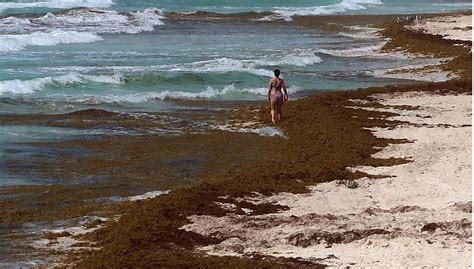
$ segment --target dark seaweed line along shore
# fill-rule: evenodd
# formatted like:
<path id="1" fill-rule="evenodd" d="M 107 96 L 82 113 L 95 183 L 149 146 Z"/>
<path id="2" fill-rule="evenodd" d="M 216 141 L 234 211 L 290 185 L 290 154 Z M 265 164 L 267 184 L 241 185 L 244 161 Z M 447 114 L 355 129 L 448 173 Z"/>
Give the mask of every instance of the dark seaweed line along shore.
<path id="1" fill-rule="evenodd" d="M 150 200 L 127 204 L 122 217 L 118 222 L 85 237 L 101 249 L 71 256 L 67 262 L 74 263 L 80 268 L 168 267 L 179 268 L 191 267 L 208 268 L 263 268 L 314 267 L 325 266 L 296 259 L 280 259 L 256 255 L 244 257 L 223 257 L 207 256 L 194 251 L 195 247 L 217 242 L 215 238 L 202 236 L 178 229 L 187 222 L 186 217 L 195 214 L 222 216 L 229 212 L 214 203 L 228 201 L 233 197 L 251 196 L 253 191 L 263 194 L 283 192 L 303 193 L 307 191 L 306 186 L 333 180 L 350 180 L 361 178 L 362 174 L 349 172 L 345 167 L 357 165 L 390 165 L 407 162 L 401 159 L 373 159 L 371 155 L 390 143 L 404 143 L 400 141 L 376 138 L 366 127 L 390 127 L 398 124 L 384 119 L 391 114 L 378 112 L 346 109 L 350 99 L 367 99 L 370 106 L 382 106 L 368 96 L 377 93 L 416 91 L 443 93 L 471 93 L 471 59 L 470 48 L 452 46 L 453 42 L 441 38 L 407 31 L 400 25 L 393 22 L 385 25 L 383 34 L 393 39 L 384 48 L 388 50 L 399 47 L 412 52 L 431 54 L 446 57 L 455 57 L 443 67 L 459 74 L 459 79 L 441 83 L 425 83 L 408 86 L 393 86 L 316 94 L 288 104 L 285 108 L 285 121 L 279 125 L 288 135 L 289 139 L 270 139 L 260 142 L 266 144 L 258 149 L 262 151 L 254 162 L 234 169 L 229 175 L 208 176 L 197 186 L 176 189 L 167 195 Z M 240 209 L 244 207 L 254 210 L 252 214 L 269 213 L 285 209 L 271 204 L 256 205 L 244 202 L 236 204 L 238 208 L 233 214 L 246 214 Z M 262 121 L 268 122 L 268 112 L 266 107 L 262 107 L 258 115 Z M 276 161 L 270 161 L 265 157 L 271 152 L 276 155 Z M 223 134 L 205 134 L 211 141 Z M 241 113 L 239 117 L 252 117 L 252 112 Z"/>
<path id="2" fill-rule="evenodd" d="M 147 135 L 139 136 L 112 136 L 94 140 L 81 140 L 40 145 L 46 148 L 55 147 L 77 148 L 95 153 L 84 157 L 66 152 L 60 156 L 61 160 L 45 160 L 35 165 L 38 173 L 60 180 L 72 180 L 91 177 L 103 177 L 111 180 L 78 185 L 27 186 L 1 190 L 3 194 L 32 194 L 31 199 L 0 201 L 0 220 L 5 223 L 18 224 L 33 221 L 48 221 L 78 217 L 91 214 L 109 216 L 120 213 L 120 220 L 107 222 L 107 227 L 81 237 L 90 242 L 79 245 L 99 247 L 99 250 L 87 250 L 70 255 L 64 264 L 85 268 L 161 267 L 168 268 L 198 267 L 209 268 L 260 268 L 317 267 L 323 264 L 295 259 L 281 259 L 256 255 L 243 257 L 214 257 L 195 252 L 195 247 L 220 242 L 216 238 L 203 236 L 178 229 L 188 222 L 186 216 L 197 214 L 220 216 L 230 213 L 214 203 L 234 202 L 232 198 L 250 195 L 254 192 L 265 194 L 282 192 L 305 193 L 309 185 L 335 180 L 353 180 L 367 175 L 347 171 L 346 167 L 357 165 L 390 165 L 408 162 L 402 159 L 373 159 L 371 155 L 390 143 L 403 143 L 403 141 L 375 138 L 371 132 L 362 128 L 396 126 L 397 122 L 384 120 L 392 114 L 378 112 L 348 109 L 351 99 L 367 99 L 370 106 L 382 106 L 368 97 L 375 93 L 413 91 L 470 93 L 471 89 L 471 54 L 469 48 L 452 46 L 455 42 L 406 30 L 403 25 L 394 23 L 396 16 L 337 16 L 348 24 L 386 23 L 383 34 L 393 39 L 384 48 L 390 50 L 400 47 L 411 52 L 454 58 L 442 67 L 460 75 L 460 79 L 442 83 L 433 83 L 321 93 L 285 105 L 285 121 L 279 125 L 287 134 L 289 139 L 260 137 L 254 135 L 214 131 L 203 134 L 189 134 L 173 137 Z M 3 123 L 21 123 L 82 128 L 105 125 L 128 128 L 145 127 L 157 127 L 145 119 L 137 119 L 104 111 L 83 111 L 70 114 L 30 118 L 2 117 Z M 99 197 L 134 195 L 137 191 L 155 189 L 173 189 L 172 193 L 150 200 L 122 203 L 89 203 Z M 248 108 L 239 107 L 238 111 L 221 114 L 216 117 L 233 119 L 239 122 L 251 121 L 256 117 L 264 124 L 269 124 L 267 104 L 259 106 Z M 242 208 L 252 209 L 254 216 L 286 209 L 272 204 L 256 205 L 242 201 L 232 213 L 245 214 Z M 320 27 L 334 17 L 296 17 L 293 24 L 310 27 Z M 183 172 L 176 160 L 201 160 L 190 164 L 199 168 Z M 195 118 L 208 118 L 207 113 L 196 113 Z M 194 120 L 183 121 L 183 126 Z M 98 222 L 90 226 L 104 223 Z"/>

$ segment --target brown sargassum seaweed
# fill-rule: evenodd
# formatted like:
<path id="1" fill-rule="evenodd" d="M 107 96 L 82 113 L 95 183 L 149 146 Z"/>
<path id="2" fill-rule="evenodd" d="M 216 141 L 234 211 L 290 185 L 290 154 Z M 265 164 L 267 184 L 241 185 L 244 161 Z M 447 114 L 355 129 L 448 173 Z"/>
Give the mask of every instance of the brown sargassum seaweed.
<path id="1" fill-rule="evenodd" d="M 408 141 L 376 138 L 366 127 L 393 127 L 400 123 L 386 120 L 390 113 L 350 109 L 346 106 L 354 106 L 352 99 L 367 99 L 366 106 L 383 106 L 369 96 L 378 93 L 417 91 L 440 94 L 449 93 L 460 93 L 467 94 L 471 92 L 471 60 L 470 45 L 454 47 L 452 42 L 441 38 L 408 31 L 400 24 L 393 23 L 395 16 L 375 16 L 368 20 L 374 23 L 385 23 L 382 33 L 393 40 L 384 47 L 388 51 L 400 47 L 407 51 L 454 58 L 442 67 L 459 74 L 461 79 L 440 83 L 423 83 L 406 86 L 391 86 L 356 90 L 319 93 L 296 101 L 291 101 L 284 106 L 284 121 L 277 125 L 287 134 L 288 139 L 261 137 L 249 134 L 230 133 L 217 131 L 204 134 L 188 134 L 177 137 L 143 136 L 137 137 L 109 137 L 95 141 L 75 141 L 72 146 L 96 150 L 100 154 L 78 160 L 75 156 L 63 156 L 70 161 L 62 162 L 59 167 L 46 164 L 41 165 L 44 174 L 55 174 L 59 177 L 72 175 L 101 175 L 115 178 L 114 189 L 127 194 L 126 189 L 134 182 L 146 189 L 148 182 L 158 182 L 163 189 L 169 187 L 175 189 L 168 194 L 154 199 L 122 204 L 118 206 L 82 205 L 76 207 L 65 205 L 59 212 L 52 202 L 45 198 L 45 205 L 38 204 L 45 213 L 41 220 L 48 220 L 48 211 L 54 218 L 79 216 L 99 210 L 122 214 L 119 222 L 110 222 L 107 227 L 85 236 L 99 250 L 87 250 L 70 255 L 65 262 L 81 268 L 214 268 L 317 268 L 325 265 L 299 260 L 257 256 L 223 257 L 209 256 L 195 251 L 195 247 L 218 243 L 224 239 L 206 237 L 179 229 L 188 222 L 186 216 L 203 214 L 221 217 L 229 212 L 213 202 L 249 195 L 256 192 L 266 195 L 282 192 L 307 193 L 307 186 L 334 180 L 350 181 L 368 175 L 347 171 L 346 166 L 367 165 L 375 166 L 401 164 L 408 161 L 401 159 L 375 159 L 370 156 L 391 143 L 404 143 Z M 163 175 L 162 171 L 173 171 L 172 165 L 158 161 L 190 155 L 202 160 L 200 170 L 185 175 L 190 181 L 177 184 L 173 173 Z M 262 123 L 270 124 L 267 104 L 258 105 L 252 104 L 252 108 L 243 108 L 224 116 L 240 121 L 248 121 L 257 117 Z M 264 214 L 286 209 L 272 204 L 255 205 L 244 202 L 235 206 L 253 209 L 252 214 Z M 78 194 L 79 199 L 90 198 L 90 194 L 100 188 L 102 195 L 108 193 L 108 185 L 85 186 Z M 297 25 L 312 27 L 318 26 L 324 18 L 300 18 L 293 21 Z M 4 216 L 4 221 L 31 220 L 36 212 L 25 212 L 20 216 Z M 295 244 L 305 244 L 306 240 L 317 240 L 322 234 L 308 239 L 294 238 Z M 350 24 L 363 19 L 358 16 L 342 16 Z M 75 191 L 67 187 L 58 187 L 57 193 L 71 194 Z M 246 214 L 241 210 L 235 210 L 233 214 Z M 380 234 L 385 231 L 369 231 Z M 133 121 L 124 124 L 134 125 Z"/>

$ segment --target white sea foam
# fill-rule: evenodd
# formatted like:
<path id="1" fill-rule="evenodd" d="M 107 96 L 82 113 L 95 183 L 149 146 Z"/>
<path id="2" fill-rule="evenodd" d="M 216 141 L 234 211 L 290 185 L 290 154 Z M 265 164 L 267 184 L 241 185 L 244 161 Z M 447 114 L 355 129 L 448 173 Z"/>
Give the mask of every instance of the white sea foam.
<path id="1" fill-rule="evenodd" d="M 40 70 L 50 72 L 50 71 L 55 72 L 80 72 L 84 73 L 103 72 L 120 72 L 124 73 L 129 72 L 143 72 L 162 71 L 166 71 L 170 69 L 170 65 L 133 65 L 125 66 L 127 65 L 119 66 L 120 65 L 114 66 L 92 66 L 74 65 L 69 66 L 53 66 L 41 67 Z"/>
<path id="2" fill-rule="evenodd" d="M 288 55 L 283 57 L 280 61 L 278 61 L 270 65 L 288 65 L 301 66 L 305 66 L 314 65 L 314 64 L 323 62 L 323 60 L 319 57 L 315 55 L 297 56 L 299 55 Z"/>
<path id="3" fill-rule="evenodd" d="M 110 76 L 102 75 L 92 76 L 94 75 L 83 75 L 76 73 L 70 73 L 65 75 L 54 77 L 50 77 L 36 78 L 29 80 L 21 80 L 17 79 L 13 80 L 8 80 L 0 81 L 0 95 L 7 94 L 28 94 L 43 90 L 45 88 L 48 86 L 67 86 L 71 84 L 83 83 L 89 81 L 97 82 L 102 83 L 111 83 L 118 84 L 123 83 L 122 77 L 118 74 Z"/>
<path id="4" fill-rule="evenodd" d="M 47 13 L 46 15 L 35 18 L 28 18 L 8 17 L 0 20 L 0 52 L 7 52 L 23 50 L 28 46 L 51 46 L 68 43 L 84 43 L 95 42 L 103 39 L 98 34 L 107 33 L 123 33 L 134 34 L 146 31 L 152 31 L 155 25 L 161 25 L 163 16 L 161 10 L 150 8 L 142 11 L 134 12 L 127 14 L 121 14 L 114 11 L 91 9 L 80 9 L 70 10 L 64 13 L 58 14 Z"/>
<path id="5" fill-rule="evenodd" d="M 267 96 L 268 92 L 268 88 L 263 88 L 246 88 L 240 91 L 254 95 Z M 295 86 L 291 86 L 287 88 L 287 91 L 289 95 L 290 95 L 294 94 L 303 90 L 301 87 Z"/>
<path id="6" fill-rule="evenodd" d="M 338 57 L 378 57 L 387 56 L 386 54 L 381 52 L 381 48 L 385 45 L 385 42 L 384 42 L 379 43 L 379 44 L 353 48 L 347 49 L 318 49 L 318 53 L 326 54 Z"/>
<path id="7" fill-rule="evenodd" d="M 264 136 L 273 136 L 286 137 L 286 135 L 280 130 L 274 127 L 263 127 L 261 128 L 257 128 L 253 129 L 249 128 L 242 128 L 238 130 L 240 131 L 249 132 L 258 134 Z"/>
<path id="8" fill-rule="evenodd" d="M 351 32 L 339 32 L 338 35 L 343 36 L 349 37 L 355 39 L 365 39 L 369 40 L 376 39 L 382 39 L 382 37 L 379 33 L 380 29 L 378 28 L 369 27 L 361 26 L 350 26 L 346 27 Z"/>
<path id="9" fill-rule="evenodd" d="M 274 75 L 271 70 L 275 67 L 286 66 L 309 66 L 324 62 L 321 58 L 314 54 L 320 50 L 297 50 L 285 56 L 269 56 L 253 59 L 235 59 L 225 57 L 187 63 L 157 65 L 135 66 L 108 66 L 104 67 L 92 66 L 72 66 L 46 67 L 40 68 L 45 71 L 64 72 L 71 71 L 87 73 L 94 72 L 142 72 L 163 71 L 204 73 L 246 72 L 262 76 L 270 77 Z"/>
<path id="10" fill-rule="evenodd" d="M 136 201 L 150 199 L 166 194 L 170 192 L 171 191 L 152 191 L 139 195 L 133 196 L 122 199 L 124 201 Z"/>
<path id="11" fill-rule="evenodd" d="M 319 57 L 313 53 L 306 54 L 300 53 L 298 54 L 291 54 L 284 56 L 280 58 L 277 58 L 262 60 L 251 61 L 251 64 L 257 65 L 268 66 L 282 66 L 286 65 L 293 66 L 308 66 L 323 62 L 323 60 Z"/>
<path id="12" fill-rule="evenodd" d="M 281 130 L 274 127 L 264 127 L 260 128 L 254 129 L 251 131 L 260 135 L 267 136 L 275 136 L 286 137 L 285 132 L 284 134 Z"/>
<path id="13" fill-rule="evenodd" d="M 164 18 L 163 13 L 162 11 L 156 8 L 148 8 L 143 11 L 136 12 L 132 12 L 131 14 L 134 18 L 132 22 L 140 24 L 141 31 L 152 31 L 155 25 L 161 25 L 165 24 L 160 20 Z"/>
<path id="14" fill-rule="evenodd" d="M 291 66 L 309 66 L 324 62 L 321 58 L 314 53 L 322 51 L 316 50 L 310 54 L 291 54 L 280 57 L 276 57 L 272 56 L 253 60 L 240 60 L 226 57 L 188 63 L 139 66 L 141 65 L 129 66 L 108 66 L 104 67 L 96 66 L 71 66 L 49 67 L 43 67 L 40 69 L 44 71 L 65 72 L 69 71 L 82 72 L 124 72 L 143 72 L 164 71 L 203 73 L 246 72 L 251 73 L 256 75 L 269 77 L 273 76 L 272 67 Z"/>
<path id="15" fill-rule="evenodd" d="M 419 62 L 421 60 L 431 62 L 433 58 L 424 56 L 420 54 L 415 54 L 407 52 L 386 52 L 382 50 L 383 46 L 388 42 L 384 41 L 380 41 L 380 42 L 365 46 L 359 47 L 354 47 L 346 49 L 331 49 L 321 48 L 316 50 L 316 53 L 318 53 L 335 56 L 336 57 L 344 57 L 349 58 L 354 57 L 377 58 L 387 58 L 400 60 L 401 59 L 415 59 Z"/>
<path id="16" fill-rule="evenodd" d="M 268 76 L 272 76 L 272 72 L 268 70 L 255 68 L 256 66 L 255 62 L 251 60 L 241 60 L 229 58 L 220 58 L 209 60 L 195 62 L 193 63 L 176 65 L 171 67 L 170 71 L 179 71 L 202 72 L 228 72 L 239 71 L 252 73 L 257 75 Z"/>
<path id="17" fill-rule="evenodd" d="M 36 32 L 28 34 L 14 35 L 0 35 L 0 52 L 20 51 L 24 49 L 28 46 L 52 46 L 60 44 L 77 43 L 88 43 L 98 41 L 103 39 L 94 33 L 72 31 L 54 30 L 47 32 Z"/>
<path id="18" fill-rule="evenodd" d="M 63 9 L 67 8 L 84 7 L 95 7 L 106 8 L 111 6 L 115 3 L 111 0 L 49 0 L 45 1 L 35 1 L 27 2 L 23 1 L 19 2 L 4 2 L 0 3 L 0 12 L 3 12 L 8 9 L 34 8 L 56 8 Z"/>
<path id="19" fill-rule="evenodd" d="M 75 102 L 87 104 L 120 103 L 140 103 L 152 100 L 181 99 L 209 99 L 227 97 L 234 95 L 266 96 L 268 93 L 268 88 L 250 88 L 238 89 L 232 84 L 219 90 L 209 86 L 206 90 L 198 92 L 172 91 L 151 92 L 123 95 L 91 95 L 79 97 L 69 97 L 68 100 Z M 301 88 L 297 87 L 287 88 L 290 95 L 301 91 Z"/>
<path id="20" fill-rule="evenodd" d="M 441 82 L 447 81 L 451 78 L 456 76 L 440 69 L 438 65 L 442 63 L 444 60 L 433 58 L 429 58 L 425 59 L 423 64 L 420 64 L 405 66 L 398 68 L 393 68 L 377 70 L 372 71 L 367 73 L 375 77 L 398 79 L 414 80 L 418 81 Z"/>
<path id="21" fill-rule="evenodd" d="M 286 138 L 286 136 L 284 132 L 277 128 L 273 127 L 263 127 L 259 128 L 243 127 L 237 127 L 229 125 L 216 125 L 218 126 L 213 126 L 213 128 L 224 131 L 232 132 L 245 133 L 254 133 L 263 136 L 268 136 L 272 137 L 277 136 L 281 137 Z"/>
<path id="22" fill-rule="evenodd" d="M 146 31 L 152 31 L 155 25 L 162 25 L 163 14 L 161 10 L 154 8 L 147 8 L 146 10 L 122 14 L 115 11 L 98 9 L 78 9 L 70 10 L 66 12 L 58 14 L 48 13 L 45 16 L 28 18 L 8 17 L 0 20 L 0 33 L 8 34 L 29 33 L 40 31 L 57 30 L 57 29 L 66 30 L 72 30 L 80 32 L 105 33 L 127 33 L 134 34 Z"/>
<path id="23" fill-rule="evenodd" d="M 251 73 L 262 76 L 273 76 L 273 72 L 262 68 L 266 66 L 307 66 L 322 62 L 324 61 L 313 52 L 310 53 L 298 51 L 298 52 L 281 57 L 269 57 L 251 60 L 247 59 L 242 60 L 224 57 L 214 59 L 170 66 L 168 70 L 175 71 L 202 72 L 233 72 L 238 71 Z"/>
<path id="24" fill-rule="evenodd" d="M 265 21 L 276 20 L 282 20 L 291 21 L 293 16 L 303 16 L 322 15 L 326 15 L 338 13 L 341 13 L 352 10 L 360 10 L 367 9 L 368 6 L 373 5 L 381 5 L 384 3 L 380 0 L 342 0 L 340 3 L 332 5 L 321 6 L 305 7 L 278 7 L 273 11 L 275 14 L 265 17 L 259 20 Z"/>
<path id="25" fill-rule="evenodd" d="M 3 93 L 25 94 L 32 93 L 43 88 L 46 84 L 51 83 L 51 78 L 47 77 L 49 78 L 40 78 L 26 81 L 18 80 L 19 79 L 13 80 L 1 81 L 0 84 L 0 95 L 5 94 Z"/>
<path id="26" fill-rule="evenodd" d="M 281 54 L 275 55 L 271 55 L 261 59 L 250 60 L 245 63 L 252 67 L 257 66 L 309 66 L 324 62 L 321 58 L 315 54 L 318 50 L 310 49 L 297 48 L 292 51 L 288 53 Z"/>
<path id="27" fill-rule="evenodd" d="M 118 74 L 110 75 L 78 75 L 83 79 L 95 82 L 103 83 L 116 84 L 122 84 L 124 83 L 124 79 L 122 74 L 116 73 Z"/>
<path id="28" fill-rule="evenodd" d="M 73 74 L 69 74 L 61 76 L 55 78 L 51 77 L 37 78 L 29 80 L 21 80 L 17 79 L 13 80 L 0 81 L 0 95 L 7 93 L 18 94 L 27 94 L 42 90 L 42 89 L 48 85 L 66 85 L 72 83 L 76 83 L 80 81 L 79 77 Z"/>
<path id="29" fill-rule="evenodd" d="M 90 104 L 111 103 L 139 103 L 144 102 L 155 99 L 161 100 L 170 99 L 207 99 L 216 98 L 227 94 L 236 93 L 252 93 L 251 90 L 247 91 L 246 89 L 242 90 L 236 89 L 234 85 L 229 85 L 220 90 L 216 89 L 209 86 L 206 90 L 198 92 L 173 91 L 151 92 L 140 93 L 136 94 L 122 95 L 106 95 L 98 96 L 94 95 L 82 97 L 74 101 L 84 103 Z"/>

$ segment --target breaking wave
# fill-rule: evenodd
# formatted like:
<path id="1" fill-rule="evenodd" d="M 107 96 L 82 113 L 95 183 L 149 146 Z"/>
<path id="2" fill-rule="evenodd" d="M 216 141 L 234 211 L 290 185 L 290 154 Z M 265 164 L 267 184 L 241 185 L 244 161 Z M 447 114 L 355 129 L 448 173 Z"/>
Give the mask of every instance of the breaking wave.
<path id="1" fill-rule="evenodd" d="M 55 77 L 49 77 L 37 78 L 29 80 L 18 80 L 20 79 L 0 81 L 0 95 L 7 94 L 28 94 L 43 90 L 44 89 L 49 86 L 66 86 L 89 81 L 101 83 L 110 83 L 119 84 L 123 83 L 120 75 L 116 75 L 112 76 L 100 75 L 95 76 L 91 75 L 82 75 L 75 73 L 72 73 L 64 75 Z"/>
<path id="2" fill-rule="evenodd" d="M 19 51 L 24 49 L 28 46 L 52 46 L 60 44 L 77 43 L 88 43 L 102 40 L 102 38 L 94 33 L 72 31 L 55 30 L 48 32 L 37 32 L 29 34 L 13 35 L 0 35 L 0 51 L 2 52 Z"/>
<path id="3" fill-rule="evenodd" d="M 372 5 L 381 5 L 384 3 L 380 0 L 342 0 L 341 2 L 336 4 L 330 5 L 321 6 L 305 7 L 280 7 L 275 9 L 273 14 L 265 17 L 261 20 L 267 21 L 276 20 L 282 20 L 291 21 L 293 16 L 306 16 L 323 15 L 327 15 L 339 13 L 342 13 L 353 10 L 363 10 Z"/>
<path id="4" fill-rule="evenodd" d="M 269 90 L 263 87 L 257 88 L 238 88 L 231 84 L 219 89 L 209 86 L 208 85 L 206 90 L 194 92 L 165 90 L 163 91 L 142 92 L 130 94 L 102 94 L 98 93 L 94 94 L 81 94 L 77 96 L 67 96 L 67 92 L 58 90 L 57 95 L 59 96 L 63 95 L 68 101 L 89 104 L 116 103 L 139 103 L 152 100 L 179 99 L 199 99 L 234 98 L 266 96 Z M 188 76 L 195 80 L 201 80 L 204 79 L 194 74 L 186 74 L 182 75 L 177 78 L 171 78 L 158 75 L 154 79 L 152 75 L 147 78 L 139 77 L 127 77 L 120 74 L 110 75 L 86 75 L 75 73 L 71 73 L 62 76 L 37 78 L 29 80 L 21 80 L 17 79 L 13 80 L 0 81 L 0 96 L 5 94 L 16 95 L 21 95 L 30 94 L 47 89 L 60 89 L 66 87 L 72 87 L 88 83 L 123 84 L 131 83 L 134 84 L 149 84 L 149 80 L 158 81 L 164 81 L 168 79 L 174 80 Z M 298 87 L 289 87 L 288 92 L 293 94 L 302 90 Z M 160 85 L 158 82 L 153 85 Z"/>
<path id="5" fill-rule="evenodd" d="M 172 91 L 152 92 L 141 93 L 118 96 L 120 95 L 103 95 L 99 96 L 93 95 L 85 96 L 75 99 L 74 102 L 77 102 L 87 104 L 120 103 L 140 103 L 155 100 L 178 99 L 185 99 L 189 100 L 196 99 L 215 99 L 228 97 L 230 98 L 234 97 L 251 96 L 255 97 L 260 96 L 266 96 L 268 91 L 266 88 L 250 88 L 238 89 L 233 84 L 226 86 L 222 89 L 216 89 L 209 86 L 206 90 L 199 92 Z M 298 87 L 292 87 L 288 89 L 289 94 L 293 94 L 302 90 Z"/>
<path id="6" fill-rule="evenodd" d="M 174 66 L 171 66 L 170 71 L 204 72 L 222 72 L 241 71 L 263 76 L 273 76 L 273 72 L 262 67 L 275 66 L 308 66 L 323 62 L 321 58 L 313 53 L 308 55 L 298 54 L 291 54 L 279 58 L 275 57 L 265 59 L 245 60 L 241 60 L 229 58 L 218 58 L 210 60 L 200 61 L 188 64 L 182 64 Z"/>
<path id="7" fill-rule="evenodd" d="M 163 16 L 160 10 L 154 8 L 150 8 L 142 11 L 121 14 L 114 11 L 91 9 L 76 9 L 67 11 L 60 14 L 47 13 L 45 16 L 27 18 L 23 17 L 8 17 L 0 20 L 0 51 L 5 52 L 22 50 L 29 46 L 53 46 L 58 44 L 73 43 L 84 43 L 95 42 L 103 39 L 98 34 L 107 33 L 120 33 L 135 34 L 146 31 L 152 31 L 155 25 L 161 25 Z"/>
<path id="8" fill-rule="evenodd" d="M 60 29 L 63 30 L 72 30 L 80 32 L 105 33 L 126 33 L 133 34 L 146 31 L 152 31 L 155 25 L 162 25 L 163 14 L 161 10 L 154 8 L 149 8 L 142 11 L 133 12 L 121 14 L 115 11 L 96 9 L 87 9 L 73 9 L 58 14 L 48 13 L 46 15 L 38 17 L 8 17 L 0 20 L 0 33 L 8 34 L 19 33 L 31 33 L 39 31 L 47 31 Z"/>
<path id="9" fill-rule="evenodd" d="M 48 0 L 46 1 L 22 2 L 10 2 L 0 3 L 0 12 L 3 12 L 8 9 L 13 9 L 34 8 L 54 8 L 63 9 L 81 7 L 91 7 L 106 8 L 115 4 L 112 0 Z"/>

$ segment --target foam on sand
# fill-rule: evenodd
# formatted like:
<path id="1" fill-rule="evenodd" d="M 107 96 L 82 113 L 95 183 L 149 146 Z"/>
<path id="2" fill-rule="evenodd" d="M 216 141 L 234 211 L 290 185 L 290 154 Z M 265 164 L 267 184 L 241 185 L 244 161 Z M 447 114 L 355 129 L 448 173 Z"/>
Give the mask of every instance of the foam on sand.
<path id="1" fill-rule="evenodd" d="M 284 132 L 279 129 L 275 127 L 266 126 L 264 127 L 251 127 L 252 124 L 245 124 L 244 122 L 244 126 L 234 126 L 230 124 L 223 125 L 213 126 L 213 128 L 224 131 L 232 132 L 245 133 L 254 133 L 260 135 L 260 136 L 279 137 L 287 138 Z"/>
<path id="2" fill-rule="evenodd" d="M 151 191 L 140 195 L 132 196 L 122 199 L 124 201 L 136 201 L 150 199 L 166 194 L 170 192 L 171 191 Z"/>
<path id="3" fill-rule="evenodd" d="M 375 70 L 369 73 L 376 77 L 388 78 L 395 79 L 401 79 L 419 81 L 439 82 L 443 82 L 456 77 L 457 75 L 441 69 L 440 65 L 445 59 L 427 59 L 427 64 L 404 66 L 400 68 L 389 69 Z"/>
<path id="4" fill-rule="evenodd" d="M 283 193 L 268 197 L 261 195 L 240 198 L 252 203 L 272 203 L 287 206 L 289 210 L 267 215 L 246 216 L 230 214 L 222 217 L 196 215 L 188 217 L 191 223 L 181 228 L 205 235 L 222 235 L 224 242 L 199 248 L 211 255 L 233 255 L 258 254 L 306 259 L 336 267 L 351 266 L 402 267 L 425 266 L 465 268 L 470 266 L 472 250 L 471 239 L 471 219 L 472 215 L 471 196 L 471 123 L 472 115 L 470 95 L 437 95 L 409 92 L 374 96 L 386 107 L 382 108 L 358 107 L 359 102 L 355 100 L 353 109 L 364 109 L 393 112 L 399 115 L 388 119 L 407 122 L 394 128 L 372 128 L 376 136 L 385 138 L 408 139 L 411 143 L 390 145 L 376 154 L 375 158 L 407 158 L 413 162 L 387 167 L 348 167 L 348 169 L 382 176 L 378 179 L 364 178 L 353 181 L 334 181 L 313 186 L 307 194 L 295 194 Z M 400 106 L 413 106 L 415 110 L 400 109 Z"/>

